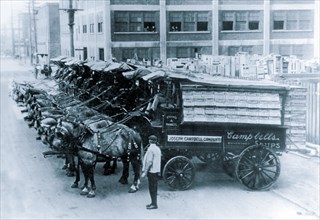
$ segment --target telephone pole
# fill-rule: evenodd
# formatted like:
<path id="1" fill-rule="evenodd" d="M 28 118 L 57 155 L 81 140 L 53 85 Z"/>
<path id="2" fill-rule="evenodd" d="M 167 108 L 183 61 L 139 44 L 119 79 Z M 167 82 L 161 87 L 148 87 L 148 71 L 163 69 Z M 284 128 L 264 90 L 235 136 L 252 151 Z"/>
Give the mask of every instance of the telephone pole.
<path id="1" fill-rule="evenodd" d="M 76 11 L 83 10 L 81 9 L 74 9 L 73 6 L 73 0 L 69 0 L 69 7 L 65 9 L 60 9 L 58 10 L 62 10 L 68 13 L 68 23 L 70 35 L 70 51 L 71 57 L 74 57 L 74 15 Z"/>
<path id="2" fill-rule="evenodd" d="M 17 55 L 15 53 L 15 36 L 14 29 L 13 14 L 13 7 L 12 3 L 13 5 L 12 1 L 10 5 L 11 7 L 10 6 L 11 14 L 11 30 L 12 46 L 12 54 L 13 56 Z"/>

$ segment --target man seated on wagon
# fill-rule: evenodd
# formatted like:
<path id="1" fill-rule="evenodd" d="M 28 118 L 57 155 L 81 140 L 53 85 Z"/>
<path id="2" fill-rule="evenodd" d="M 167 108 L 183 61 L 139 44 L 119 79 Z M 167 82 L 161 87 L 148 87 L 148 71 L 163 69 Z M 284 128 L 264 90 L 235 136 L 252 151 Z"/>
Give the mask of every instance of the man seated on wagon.
<path id="1" fill-rule="evenodd" d="M 145 113 L 153 118 L 160 119 L 160 118 L 156 116 L 160 116 L 158 115 L 162 113 L 158 110 L 159 107 L 163 109 L 168 109 L 175 108 L 174 102 L 173 104 L 170 97 L 168 93 L 167 86 L 163 81 L 159 86 L 159 90 L 158 91 L 150 101 L 147 106 L 146 111 Z"/>

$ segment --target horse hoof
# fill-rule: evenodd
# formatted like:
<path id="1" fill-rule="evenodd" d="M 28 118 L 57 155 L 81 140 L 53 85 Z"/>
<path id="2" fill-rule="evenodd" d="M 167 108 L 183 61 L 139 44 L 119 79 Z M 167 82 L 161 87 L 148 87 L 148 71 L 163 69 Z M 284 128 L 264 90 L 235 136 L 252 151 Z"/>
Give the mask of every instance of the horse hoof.
<path id="1" fill-rule="evenodd" d="M 74 177 L 75 176 L 73 172 L 68 172 L 66 175 L 69 177 Z"/>
<path id="2" fill-rule="evenodd" d="M 80 195 L 88 195 L 89 192 L 87 188 L 84 188 L 80 193 Z"/>
<path id="3" fill-rule="evenodd" d="M 77 183 L 73 183 L 71 186 L 71 188 L 78 188 L 78 184 Z"/>
<path id="4" fill-rule="evenodd" d="M 120 178 L 119 183 L 126 185 L 124 184 L 128 184 L 128 180 L 121 179 Z"/>
<path id="5" fill-rule="evenodd" d="M 138 191 L 139 190 L 135 190 L 130 188 L 128 192 L 129 193 L 134 193 Z"/>
<path id="6" fill-rule="evenodd" d="M 94 192 L 92 193 L 90 192 L 87 196 L 87 198 L 94 198 L 95 197 L 95 193 Z"/>

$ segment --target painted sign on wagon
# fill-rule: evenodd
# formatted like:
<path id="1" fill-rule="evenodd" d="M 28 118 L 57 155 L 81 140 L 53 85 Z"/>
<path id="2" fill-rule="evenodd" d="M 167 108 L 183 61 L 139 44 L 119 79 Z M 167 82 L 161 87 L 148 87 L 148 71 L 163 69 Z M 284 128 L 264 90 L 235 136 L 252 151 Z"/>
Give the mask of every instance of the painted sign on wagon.
<path id="1" fill-rule="evenodd" d="M 167 137 L 167 141 L 170 142 L 183 142 L 204 143 L 221 143 L 222 141 L 222 136 L 205 136 L 183 135 L 168 135 Z"/>
<path id="2" fill-rule="evenodd" d="M 234 131 L 230 130 L 232 131 L 226 131 L 226 141 L 227 145 L 235 145 L 239 146 L 243 145 L 247 146 L 252 145 L 259 145 L 261 144 L 267 146 L 265 147 L 280 149 L 282 144 L 281 135 L 276 132 L 270 131 L 271 132 L 254 131 L 244 132 L 238 131 Z"/>

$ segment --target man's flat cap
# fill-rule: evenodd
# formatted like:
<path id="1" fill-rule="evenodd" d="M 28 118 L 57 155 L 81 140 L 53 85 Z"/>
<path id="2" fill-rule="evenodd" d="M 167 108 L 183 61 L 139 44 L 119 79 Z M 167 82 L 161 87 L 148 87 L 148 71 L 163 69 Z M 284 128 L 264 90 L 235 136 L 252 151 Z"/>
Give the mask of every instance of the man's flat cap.
<path id="1" fill-rule="evenodd" d="M 149 138 L 149 140 L 157 141 L 157 137 L 154 135 L 150 135 Z"/>

